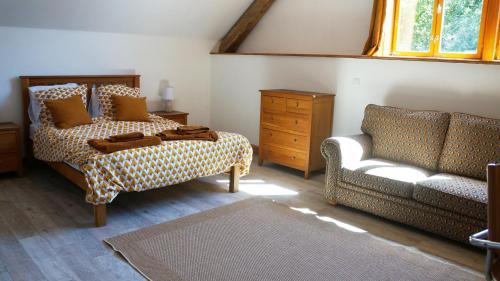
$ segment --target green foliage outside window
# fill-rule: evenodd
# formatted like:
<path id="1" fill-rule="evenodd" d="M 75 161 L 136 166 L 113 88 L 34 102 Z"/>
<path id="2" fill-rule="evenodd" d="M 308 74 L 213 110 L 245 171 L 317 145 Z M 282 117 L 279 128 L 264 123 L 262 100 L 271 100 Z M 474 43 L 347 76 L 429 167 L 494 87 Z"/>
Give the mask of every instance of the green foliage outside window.
<path id="1" fill-rule="evenodd" d="M 444 3 L 444 16 L 442 26 L 440 52 L 451 53 L 475 53 L 477 49 L 483 4 L 483 0 L 446 0 Z M 412 42 L 412 50 L 423 52 L 428 51 L 431 41 L 431 30 L 434 12 L 434 0 L 418 0 L 416 7 L 415 21 Z"/>
<path id="2" fill-rule="evenodd" d="M 481 0 L 447 0 L 445 3 L 444 18 L 441 39 L 441 52 L 475 53 L 478 46 L 478 40 L 482 13 L 483 1 Z"/>
<path id="3" fill-rule="evenodd" d="M 419 0 L 416 7 L 415 21 L 414 28 L 412 44 L 412 50 L 419 52 L 428 52 L 430 45 L 431 35 L 434 10 L 434 0 Z"/>

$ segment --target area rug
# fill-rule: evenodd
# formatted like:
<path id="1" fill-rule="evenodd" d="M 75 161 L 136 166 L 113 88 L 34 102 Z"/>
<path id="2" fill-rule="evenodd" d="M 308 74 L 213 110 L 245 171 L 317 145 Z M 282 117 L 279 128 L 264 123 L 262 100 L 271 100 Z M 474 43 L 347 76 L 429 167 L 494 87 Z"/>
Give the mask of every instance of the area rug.
<path id="1" fill-rule="evenodd" d="M 311 281 L 357 280 L 482 280 L 480 274 L 410 248 L 381 239 L 368 233 L 333 223 L 327 219 L 322 221 L 315 215 L 301 213 L 285 205 L 274 202 L 270 199 L 256 198 L 242 201 L 229 205 L 104 240 L 116 251 L 122 254 L 133 267 L 149 280 L 196 281 L 261 281 L 265 280 L 290 281 L 298 280 Z"/>

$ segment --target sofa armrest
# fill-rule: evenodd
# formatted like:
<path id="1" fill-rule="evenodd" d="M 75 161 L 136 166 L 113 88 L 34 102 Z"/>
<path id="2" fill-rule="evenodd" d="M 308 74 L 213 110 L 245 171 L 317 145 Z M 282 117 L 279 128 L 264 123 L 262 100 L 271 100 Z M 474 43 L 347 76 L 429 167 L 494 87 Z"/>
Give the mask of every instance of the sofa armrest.
<path id="1" fill-rule="evenodd" d="M 371 137 L 367 134 L 356 135 L 343 137 L 334 137 L 326 139 L 321 146 L 321 152 L 326 161 L 327 166 L 326 171 L 326 195 L 329 200 L 335 201 L 334 189 L 342 177 L 342 168 L 371 157 L 372 141 Z"/>

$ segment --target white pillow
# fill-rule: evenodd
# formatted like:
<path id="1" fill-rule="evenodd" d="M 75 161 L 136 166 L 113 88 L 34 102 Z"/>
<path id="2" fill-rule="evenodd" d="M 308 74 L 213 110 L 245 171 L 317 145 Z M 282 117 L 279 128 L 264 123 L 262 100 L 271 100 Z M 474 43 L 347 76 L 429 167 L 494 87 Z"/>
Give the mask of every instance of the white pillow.
<path id="1" fill-rule="evenodd" d="M 39 119 L 41 108 L 40 109 L 40 104 L 37 102 L 33 102 L 36 98 L 34 94 L 35 92 L 40 91 L 44 91 L 55 88 L 75 88 L 79 86 L 78 84 L 74 83 L 70 83 L 66 84 L 59 85 L 37 86 L 33 86 L 28 88 L 29 90 L 29 96 L 30 100 L 29 104 L 28 113 L 31 123 L 36 127 L 38 127 L 40 123 Z"/>

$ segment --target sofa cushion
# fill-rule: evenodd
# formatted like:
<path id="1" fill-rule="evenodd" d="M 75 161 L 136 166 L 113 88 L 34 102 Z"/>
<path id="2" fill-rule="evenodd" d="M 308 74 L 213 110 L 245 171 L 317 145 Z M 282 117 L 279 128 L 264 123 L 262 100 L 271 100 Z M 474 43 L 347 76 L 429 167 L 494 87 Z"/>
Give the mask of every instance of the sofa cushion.
<path id="1" fill-rule="evenodd" d="M 365 110 L 365 115 L 362 124 L 362 131 L 372 136 L 373 143 L 372 152 L 372 157 L 387 159 L 410 164 L 431 170 L 437 170 L 439 159 L 445 138 L 449 123 L 450 113 L 434 111 L 416 111 L 392 107 L 368 105 Z"/>
<path id="2" fill-rule="evenodd" d="M 430 177 L 425 180 L 417 182 L 414 189 L 413 198 L 419 202 L 460 214 L 479 219 L 486 220 L 487 208 L 487 183 L 483 181 L 451 174 L 441 173 Z"/>
<path id="3" fill-rule="evenodd" d="M 450 124 L 439 163 L 439 169 L 441 172 L 454 174 L 486 180 L 486 168 L 487 164 L 500 160 L 500 119 L 492 119 L 460 113 L 453 113 L 451 117 Z"/>
<path id="4" fill-rule="evenodd" d="M 432 174 L 432 172 L 416 167 L 382 159 L 373 158 L 371 159 L 365 160 L 343 167 L 343 181 L 357 186 L 391 195 L 408 198 L 411 198 L 413 193 L 414 183 L 418 181 L 426 178 Z"/>

